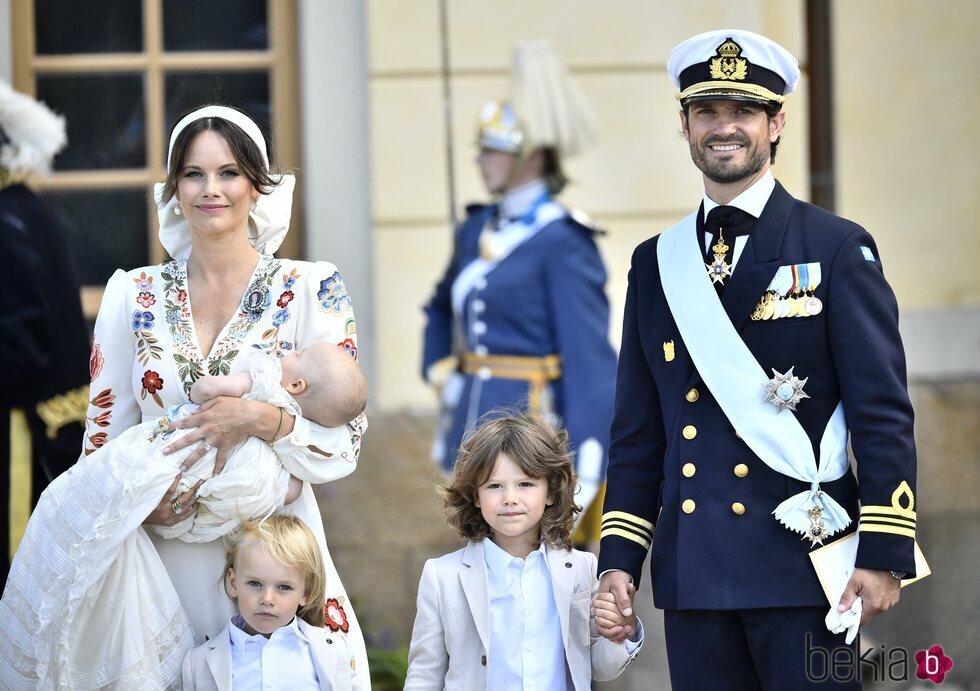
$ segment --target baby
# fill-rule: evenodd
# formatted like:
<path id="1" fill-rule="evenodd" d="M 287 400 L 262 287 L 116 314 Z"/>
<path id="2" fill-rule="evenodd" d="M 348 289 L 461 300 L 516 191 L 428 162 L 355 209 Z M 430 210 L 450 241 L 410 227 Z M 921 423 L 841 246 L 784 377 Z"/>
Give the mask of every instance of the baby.
<path id="1" fill-rule="evenodd" d="M 366 379 L 357 363 L 342 349 L 323 341 L 286 355 L 281 361 L 267 355 L 249 355 L 242 361 L 247 371 L 221 376 L 204 376 L 195 383 L 190 392 L 191 403 L 167 412 L 166 425 L 191 413 L 203 402 L 219 396 L 231 396 L 268 402 L 291 414 L 299 414 L 325 427 L 341 426 L 357 417 L 365 407 L 367 395 Z M 262 519 L 276 509 L 295 500 L 302 490 L 302 468 L 287 469 L 275 456 L 269 444 L 255 437 L 249 437 L 232 450 L 223 472 L 212 477 L 216 453 L 211 450 L 185 471 L 175 490 L 174 498 L 203 479 L 197 492 L 198 510 L 192 521 L 182 521 L 173 526 L 150 525 L 154 531 L 167 538 L 178 538 L 188 542 L 209 541 L 226 533 L 242 519 Z M 162 418 L 157 424 L 156 431 L 166 428 Z M 160 436 L 169 441 L 173 432 L 163 432 Z M 185 457 L 189 451 L 176 455 Z"/>

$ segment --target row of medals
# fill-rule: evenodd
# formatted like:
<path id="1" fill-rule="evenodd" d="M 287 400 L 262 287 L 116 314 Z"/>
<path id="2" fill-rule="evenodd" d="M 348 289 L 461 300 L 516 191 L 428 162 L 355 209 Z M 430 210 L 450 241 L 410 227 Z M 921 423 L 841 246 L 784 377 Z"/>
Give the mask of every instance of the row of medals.
<path id="1" fill-rule="evenodd" d="M 793 293 L 788 296 L 780 296 L 775 291 L 769 290 L 758 302 L 751 316 L 751 320 L 771 320 L 785 318 L 814 316 L 820 313 L 824 307 L 822 301 L 811 293 L 806 291 Z"/>

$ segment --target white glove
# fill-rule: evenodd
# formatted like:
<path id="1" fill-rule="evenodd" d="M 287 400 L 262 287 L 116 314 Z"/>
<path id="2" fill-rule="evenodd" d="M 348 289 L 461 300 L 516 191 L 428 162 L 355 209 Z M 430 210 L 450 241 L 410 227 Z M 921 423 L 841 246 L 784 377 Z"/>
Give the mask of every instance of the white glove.
<path id="1" fill-rule="evenodd" d="M 837 607 L 831 607 L 825 619 L 826 627 L 833 633 L 838 634 L 846 631 L 845 643 L 849 645 L 853 642 L 859 632 L 861 619 L 863 608 L 861 597 L 856 597 L 849 609 L 843 612 L 838 612 Z"/>

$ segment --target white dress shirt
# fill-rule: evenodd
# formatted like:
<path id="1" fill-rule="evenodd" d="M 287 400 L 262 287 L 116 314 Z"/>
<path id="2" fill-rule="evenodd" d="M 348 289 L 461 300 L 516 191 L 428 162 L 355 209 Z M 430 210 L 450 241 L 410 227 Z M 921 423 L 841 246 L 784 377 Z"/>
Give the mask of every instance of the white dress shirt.
<path id="1" fill-rule="evenodd" d="M 761 178 L 726 205 L 736 207 L 758 219 L 770 197 L 776 184 L 770 169 Z M 736 236 L 731 265 L 732 273 L 748 239 L 748 235 Z M 706 191 L 703 196 L 704 215 L 702 221 L 706 220 L 708 212 L 719 205 L 708 196 Z M 706 253 L 711 240 L 711 233 L 705 230 L 704 249 Z"/>
<path id="2" fill-rule="evenodd" d="M 299 628 L 295 617 L 290 624 L 277 630 L 267 639 L 261 634 L 251 635 L 242 630 L 244 621 L 241 615 L 235 615 L 229 628 L 232 654 L 232 691 L 247 691 L 320 689 L 320 687 L 309 645 L 309 641 Z"/>
<path id="3" fill-rule="evenodd" d="M 561 627 L 553 592 L 551 576 L 544 543 L 525 559 L 513 557 L 488 539 L 483 541 L 485 559 L 488 569 L 490 609 L 489 691 L 520 689 L 539 689 L 553 691 L 566 691 L 566 666 Z"/>

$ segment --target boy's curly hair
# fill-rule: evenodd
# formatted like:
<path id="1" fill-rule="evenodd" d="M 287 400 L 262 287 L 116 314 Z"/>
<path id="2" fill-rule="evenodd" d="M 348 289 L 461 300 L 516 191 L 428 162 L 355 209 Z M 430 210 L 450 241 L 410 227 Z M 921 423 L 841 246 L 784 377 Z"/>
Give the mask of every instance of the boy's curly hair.
<path id="1" fill-rule="evenodd" d="M 448 523 L 463 537 L 475 542 L 490 536 L 491 530 L 475 503 L 479 487 L 488 480 L 501 454 L 505 454 L 530 477 L 547 479 L 548 493 L 555 501 L 546 507 L 541 521 L 541 539 L 553 547 L 571 549 L 570 537 L 576 516 L 583 508 L 575 504 L 576 478 L 567 444 L 567 434 L 564 429 L 555 430 L 540 414 L 515 412 L 502 417 L 490 419 L 479 426 L 461 445 L 450 482 L 437 486 L 443 498 Z"/>

